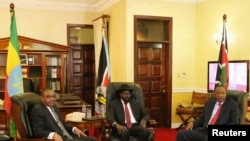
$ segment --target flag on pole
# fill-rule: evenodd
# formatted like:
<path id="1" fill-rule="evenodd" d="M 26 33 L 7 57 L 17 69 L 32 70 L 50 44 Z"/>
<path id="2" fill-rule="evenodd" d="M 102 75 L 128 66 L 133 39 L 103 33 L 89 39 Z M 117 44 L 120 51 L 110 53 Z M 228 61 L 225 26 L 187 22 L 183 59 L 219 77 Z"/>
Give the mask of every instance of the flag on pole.
<path id="1" fill-rule="evenodd" d="M 225 25 L 226 21 L 226 15 L 224 15 L 223 18 L 223 27 L 222 38 L 221 43 L 219 56 L 218 63 L 218 67 L 216 77 L 216 85 L 221 85 L 226 86 L 227 89 L 229 85 L 229 72 L 228 55 L 228 49 L 227 38 L 226 23 Z"/>
<path id="2" fill-rule="evenodd" d="M 99 60 L 99 64 L 97 78 L 97 82 L 96 93 L 97 95 L 95 109 L 95 114 L 96 116 L 100 116 L 104 117 L 105 116 L 106 108 L 105 109 L 106 103 L 106 87 L 110 81 L 110 67 L 109 62 L 108 47 L 105 34 L 103 32 L 102 39 L 102 43 Z"/>
<path id="3" fill-rule="evenodd" d="M 106 38 L 107 36 L 107 32 L 108 22 L 109 16 L 105 15 L 103 15 L 103 16 L 93 21 L 94 29 L 95 50 L 95 86 L 96 90 L 95 97 L 95 103 L 94 116 L 105 117 L 106 109 L 106 88 L 108 84 L 110 81 L 110 71 L 109 58 L 108 43 Z M 97 137 L 101 134 L 99 129 L 89 129 L 89 135 L 93 135 Z"/>
<path id="4" fill-rule="evenodd" d="M 5 93 L 4 98 L 5 100 L 4 105 L 7 115 L 10 117 L 11 102 L 10 97 L 16 94 L 20 94 L 23 93 L 23 81 L 19 53 L 20 52 L 18 44 L 18 38 L 16 24 L 15 14 L 14 10 L 14 6 L 15 5 L 11 4 L 12 8 L 10 12 L 11 12 L 11 20 L 10 33 L 10 37 L 8 46 L 7 61 L 6 73 L 5 86 Z M 11 120 L 10 122 L 10 136 L 12 136 L 12 137 L 16 135 L 16 132 L 14 123 Z"/>

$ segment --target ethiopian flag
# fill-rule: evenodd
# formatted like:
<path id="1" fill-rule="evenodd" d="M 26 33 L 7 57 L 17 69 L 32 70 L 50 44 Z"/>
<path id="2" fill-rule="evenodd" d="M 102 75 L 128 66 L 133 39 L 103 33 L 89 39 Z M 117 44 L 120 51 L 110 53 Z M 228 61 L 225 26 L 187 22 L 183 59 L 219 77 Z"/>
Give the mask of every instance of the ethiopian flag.
<path id="1" fill-rule="evenodd" d="M 6 73 L 5 86 L 5 95 L 4 97 L 5 101 L 4 106 L 7 114 L 10 118 L 10 114 L 11 104 L 10 97 L 16 94 L 22 94 L 23 92 L 23 81 L 19 53 L 20 52 L 18 44 L 18 40 L 16 24 L 15 13 L 13 9 L 11 11 L 11 21 L 10 34 L 10 38 L 8 46 L 7 63 Z M 11 120 L 10 127 L 10 134 L 11 136 L 15 136 L 16 134 L 15 129 L 13 129 L 13 125 L 14 126 Z"/>

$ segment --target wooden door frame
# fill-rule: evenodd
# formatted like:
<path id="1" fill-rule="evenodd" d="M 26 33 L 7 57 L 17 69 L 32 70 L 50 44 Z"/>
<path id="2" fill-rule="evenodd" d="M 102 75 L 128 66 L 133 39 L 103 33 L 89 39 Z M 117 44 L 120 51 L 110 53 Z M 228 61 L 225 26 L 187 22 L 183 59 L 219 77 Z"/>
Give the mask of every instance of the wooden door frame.
<path id="1" fill-rule="evenodd" d="M 69 91 L 71 93 L 73 92 L 72 88 L 74 88 L 74 91 L 78 91 L 76 93 L 83 99 L 90 104 L 93 105 L 95 104 L 95 89 L 92 89 L 96 86 L 93 84 L 93 87 L 89 82 L 87 86 L 86 83 L 86 78 L 92 82 L 96 82 L 95 81 L 94 77 L 95 71 L 93 73 L 87 72 L 85 66 L 86 64 L 90 64 L 95 62 L 94 59 L 95 59 L 93 53 L 93 60 L 87 60 L 89 61 L 84 60 L 86 56 L 90 55 L 89 53 L 85 53 L 84 51 L 89 50 L 91 50 L 92 45 L 94 50 L 94 43 L 70 43 L 70 28 L 78 28 L 93 29 L 93 25 L 89 24 L 67 24 L 67 45 L 71 47 L 71 51 L 69 57 L 69 61 L 68 66 L 70 69 L 69 73 L 66 74 L 69 76 L 70 80 L 72 80 L 74 79 L 73 68 L 74 63 L 79 65 L 81 69 L 81 75 L 83 82 L 82 80 L 81 85 L 75 85 L 74 86 L 73 81 L 68 81 Z M 73 60 L 73 52 L 76 50 L 78 50 L 81 55 L 75 63 Z M 94 113 L 94 108 L 92 108 L 92 113 Z M 75 49 L 75 47 L 79 48 L 80 49 Z M 80 77 L 79 74 L 75 75 Z"/>
<path id="2" fill-rule="evenodd" d="M 136 33 L 137 29 L 136 24 L 137 26 L 137 21 L 138 19 L 142 19 L 159 20 L 168 21 L 168 27 L 166 24 L 166 31 L 169 32 L 165 35 L 167 36 L 169 40 L 167 41 L 163 41 L 162 43 L 164 44 L 165 49 L 165 64 L 166 64 L 164 69 L 166 84 L 165 83 L 166 96 L 165 101 L 162 103 L 166 103 L 165 107 L 161 108 L 163 109 L 162 114 L 163 112 L 163 118 L 166 119 L 163 124 L 162 126 L 170 128 L 171 127 L 172 115 L 172 17 L 166 17 L 154 16 L 138 15 L 134 15 L 134 73 L 134 82 L 138 82 L 138 78 L 136 74 L 138 73 L 137 64 L 137 55 L 138 51 Z M 168 47 L 165 46 L 167 43 L 168 45 Z"/>

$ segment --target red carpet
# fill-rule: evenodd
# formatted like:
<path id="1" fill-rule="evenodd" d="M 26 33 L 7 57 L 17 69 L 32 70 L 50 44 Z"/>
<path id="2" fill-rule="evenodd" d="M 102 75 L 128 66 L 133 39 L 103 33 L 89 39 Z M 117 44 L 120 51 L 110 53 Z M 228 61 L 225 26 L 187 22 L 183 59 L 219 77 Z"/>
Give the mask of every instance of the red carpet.
<path id="1" fill-rule="evenodd" d="M 177 130 L 175 129 L 159 128 L 156 128 L 154 129 L 155 133 L 155 141 L 175 141 L 176 136 L 177 132 Z"/>

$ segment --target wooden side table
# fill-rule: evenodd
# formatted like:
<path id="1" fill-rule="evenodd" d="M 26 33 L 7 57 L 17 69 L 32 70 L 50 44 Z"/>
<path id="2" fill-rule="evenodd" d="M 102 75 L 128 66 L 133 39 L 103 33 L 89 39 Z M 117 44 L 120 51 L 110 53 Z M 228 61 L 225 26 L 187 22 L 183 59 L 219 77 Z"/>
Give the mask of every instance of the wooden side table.
<path id="1" fill-rule="evenodd" d="M 103 137 L 102 131 L 104 130 L 106 122 L 106 118 L 102 118 L 104 119 L 89 120 L 79 121 L 73 121 L 69 119 L 66 119 L 66 122 L 82 130 L 89 130 L 89 136 L 95 136 L 94 133 L 94 129 L 99 129 L 100 131 L 100 132 L 97 137 L 97 139 L 98 141 L 102 141 Z"/>
<path id="2" fill-rule="evenodd" d="M 87 106 L 91 107 L 92 106 L 84 101 L 83 102 L 82 100 L 80 104 L 63 104 L 62 102 L 58 101 L 56 101 L 56 104 L 57 106 L 60 110 L 63 120 L 65 120 L 67 114 L 71 113 L 72 111 L 75 112 L 82 112 L 82 105 L 84 102 Z"/>

